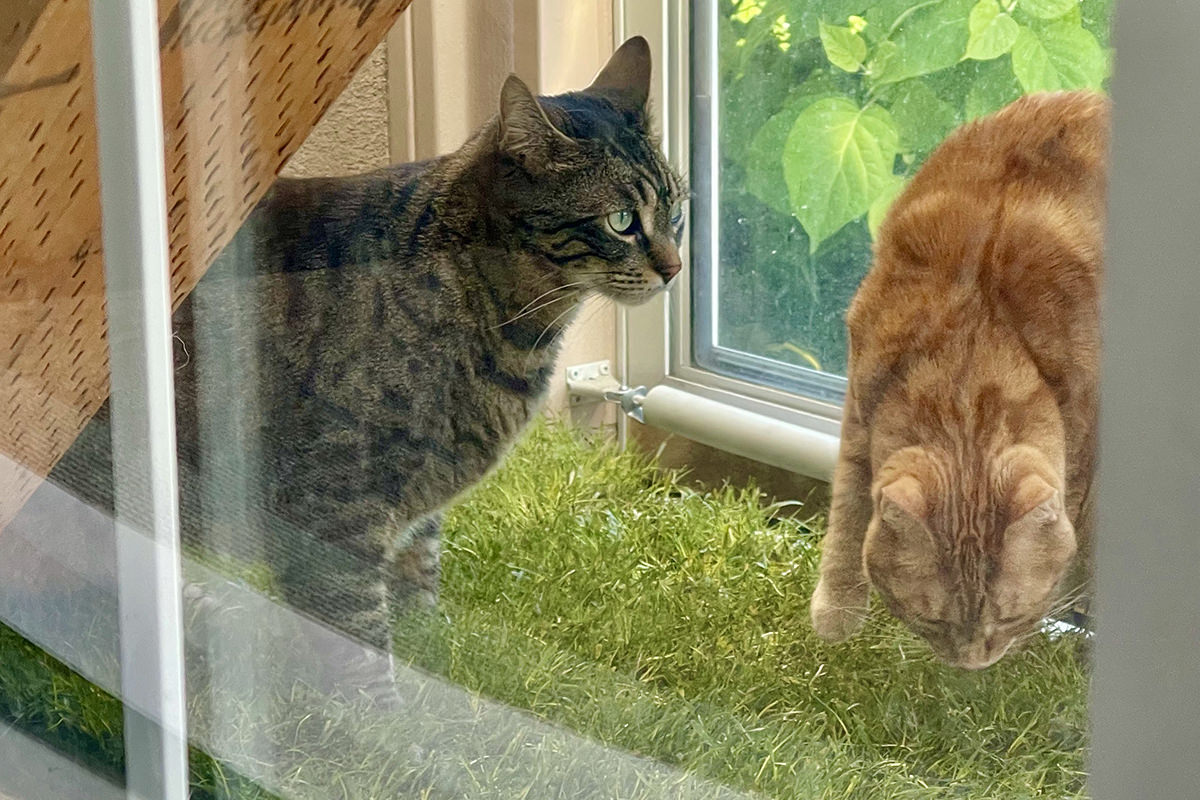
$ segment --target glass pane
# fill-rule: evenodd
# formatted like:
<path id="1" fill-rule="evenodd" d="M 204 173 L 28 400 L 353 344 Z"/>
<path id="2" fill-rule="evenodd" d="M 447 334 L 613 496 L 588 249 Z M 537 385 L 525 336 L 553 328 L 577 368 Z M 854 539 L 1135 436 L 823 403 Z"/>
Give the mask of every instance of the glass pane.
<path id="1" fill-rule="evenodd" d="M 675 476 L 659 476 L 646 461 L 559 425 L 537 422 L 496 474 L 484 478 L 479 453 L 494 435 L 512 441 L 543 399 L 520 388 L 553 374 L 556 347 L 540 347 L 560 308 L 502 335 L 503 319 L 459 352 L 445 345 L 465 326 L 462 306 L 498 301 L 486 291 L 456 293 L 440 279 L 418 229 L 433 224 L 457 192 L 442 182 L 457 162 L 423 184 L 428 163 L 351 177 L 388 160 L 386 61 L 379 44 L 404 2 L 166 4 L 160 31 L 172 282 L 174 365 L 192 793 L 213 798 L 741 797 L 695 714 L 727 732 L 745 727 L 734 693 L 706 698 L 710 662 L 692 660 L 719 632 L 718 607 L 725 581 L 710 581 L 712 568 L 731 579 L 777 544 L 776 527 L 804 534 L 798 522 L 768 523 L 753 492 L 738 493 L 721 513 Z M 103 379 L 56 451 L 55 482 L 110 521 L 113 501 L 109 420 Z M 80 683 L 60 679 L 39 695 L 42 729 L 79 730 L 79 747 L 120 764 L 120 705 Z M 410 22 L 450 53 L 482 48 L 480 30 L 436 4 L 422 4 L 424 17 Z M 489 124 L 501 102 L 502 70 L 481 54 L 469 79 L 489 84 L 469 128 Z M 95 638 L 112 648 L 113 632 L 96 621 L 104 604 L 81 599 L 90 627 L 65 634 L 67 652 Z M 707 545 L 726 513 L 745 542 L 731 568 Z M 483 249 L 501 246 L 478 210 L 457 219 Z M 545 289 L 487 274 L 485 286 L 537 301 Z M 364 59 L 363 78 L 319 129 L 315 126 Z M 686 550 L 701 555 L 697 564 L 673 552 L 668 533 L 689 521 Z M 62 546 L 93 569 L 104 562 L 91 542 Z M 695 596 L 683 625 L 671 607 L 687 592 Z M 598 12 L 591 46 L 612 50 Z M 585 86 L 598 64 L 580 60 L 578 84 Z M 15 681 L 22 692 L 43 689 L 26 671 Z M 436 86 L 452 116 L 461 97 Z M 104 793 L 70 789 L 56 797 L 104 797 Z M 82 521 L 53 523 L 79 536 Z M 461 146 L 471 129 L 438 150 Z M 511 318 L 527 318 L 524 299 Z M 297 154 L 304 140 L 324 143 Z"/>
<path id="2" fill-rule="evenodd" d="M 556 423 L 535 421 L 494 473 L 466 482 L 455 472 L 504 424 L 462 387 L 480 376 L 507 393 L 520 385 L 512 372 L 474 351 L 468 376 L 445 345 L 460 320 L 418 318 L 409 290 L 445 298 L 437 274 L 386 269 L 427 243 L 411 233 L 441 215 L 413 165 L 373 178 L 340 177 L 388 161 L 387 80 L 410 91 L 476 66 L 496 32 L 448 22 L 450 4 L 421 3 L 411 13 L 408 44 L 431 61 L 387 65 L 380 43 L 405 2 L 163 3 L 161 31 L 172 291 L 192 795 L 207 798 L 553 797 L 710 798 L 872 796 L 1080 796 L 1086 740 L 1086 640 L 1070 631 L 1037 637 L 1023 654 L 980 676 L 949 672 L 895 624 L 880 621 L 856 647 L 836 650 L 817 642 L 806 622 L 823 509 L 764 504 L 757 489 L 701 489 L 639 455 Z M 43 43 L 7 57 L 0 111 L 4 141 L 0 201 L 0 313 L 2 442 L 0 564 L 0 781 L 0 795 L 103 798 L 122 795 L 122 746 L 111 462 L 100 262 L 94 169 L 89 70 L 49 60 L 87 20 L 56 28 L 42 18 Z M 757 128 L 771 125 L 772 142 L 799 120 L 821 48 L 813 3 L 695 3 L 695 51 L 715 58 L 718 137 L 707 146 L 697 128 L 693 186 L 717 186 L 718 206 L 695 205 L 697 236 L 712 235 L 714 258 L 696 263 L 700 364 L 830 397 L 840 392 L 840 316 L 870 252 L 869 228 L 856 217 L 828 234 L 810 259 L 807 230 L 747 160 L 770 145 Z M 436 151 L 451 151 L 500 107 L 500 60 L 457 87 L 427 86 L 452 109 L 486 82 L 468 130 Z M 897 37 L 930 6 L 880 3 L 885 10 L 844 7 L 825 22 L 843 27 L 894 25 Z M 869 101 L 864 77 L 824 67 L 830 96 Z M 363 76 L 340 111 L 328 109 L 361 63 Z M 900 120 L 902 103 L 882 87 L 870 97 Z M 926 151 L 895 159 L 891 175 L 907 176 Z M 490 247 L 495 229 L 457 219 Z M 1082 25 L 1099 32 L 1098 8 L 1083 4 Z M 514 334 L 538 351 L 542 327 Z M 387 391 L 399 377 L 420 389 L 411 395 Z M 279 171 L 314 176 L 305 182 L 275 182 Z M 444 124 L 412 114 L 418 134 Z M 514 42 L 533 20 L 513 15 Z M 747 114 L 739 140 L 732 112 Z M 296 155 L 303 140 L 326 142 Z"/>
<path id="3" fill-rule="evenodd" d="M 694 363 L 713 371 L 787 389 L 806 396 L 840 402 L 846 367 L 845 310 L 870 264 L 873 233 L 891 201 L 941 140 L 957 126 L 997 109 L 1030 90 L 1098 86 L 1107 75 L 1111 1 L 1002 3 L 949 0 L 939 3 L 802 0 L 706 0 L 694 6 L 692 25 L 693 124 L 691 178 L 698 190 L 693 202 L 692 345 Z"/>
<path id="4" fill-rule="evenodd" d="M 113 478 L 106 437 L 92 429 L 78 435 L 105 399 L 109 379 L 104 274 L 100 243 L 96 132 L 87 4 L 20 3 L 6 6 L 0 46 L 0 597 L 0 796 L 7 798 L 123 798 L 125 780 L 118 613 L 116 532 L 109 502 Z M 59 461 L 74 440 L 77 460 Z"/>

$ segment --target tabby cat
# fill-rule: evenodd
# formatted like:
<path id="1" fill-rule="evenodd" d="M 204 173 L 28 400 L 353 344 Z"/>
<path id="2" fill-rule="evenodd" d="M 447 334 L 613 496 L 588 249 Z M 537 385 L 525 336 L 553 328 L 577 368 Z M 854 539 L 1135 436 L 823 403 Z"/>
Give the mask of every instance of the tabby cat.
<path id="1" fill-rule="evenodd" d="M 1062 590 L 1078 548 L 1086 546 L 1093 528 L 1091 489 L 1096 452 L 1099 287 L 1101 274 L 1108 121 L 1108 101 L 1093 92 L 1032 94 L 955 132 L 935 151 L 893 206 L 879 234 L 873 266 L 848 311 L 850 350 L 849 380 L 830 519 L 811 611 L 816 632 L 827 640 L 841 640 L 856 631 L 866 613 L 869 586 L 874 586 L 890 611 L 926 640 L 940 659 L 955 666 L 979 670 L 999 660 L 1013 642 L 1035 630 Z"/>
<path id="2" fill-rule="evenodd" d="M 640 304 L 661 291 L 679 271 L 684 192 L 650 131 L 647 109 L 651 67 L 648 43 L 638 36 L 621 45 L 588 89 L 539 99 L 514 75 L 503 84 L 498 114 L 451 155 L 349 177 L 279 180 L 176 316 L 177 416 L 183 533 L 210 543 L 224 536 L 238 550 L 241 524 L 267 531 L 264 547 L 288 604 L 381 650 L 390 650 L 390 616 L 396 608 L 433 603 L 439 570 L 439 511 L 496 465 L 538 411 L 550 385 L 561 338 L 584 297 L 595 291 L 623 303 Z"/>

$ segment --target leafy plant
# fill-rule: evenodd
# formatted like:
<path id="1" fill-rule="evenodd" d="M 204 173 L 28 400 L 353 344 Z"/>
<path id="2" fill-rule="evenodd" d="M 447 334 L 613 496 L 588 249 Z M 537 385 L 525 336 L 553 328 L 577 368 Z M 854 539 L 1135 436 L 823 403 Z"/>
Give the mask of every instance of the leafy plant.
<path id="1" fill-rule="evenodd" d="M 813 357 L 830 373 L 845 370 L 841 314 L 868 265 L 871 237 L 905 183 L 942 139 L 958 125 L 994 111 L 1027 92 L 1076 88 L 1101 89 L 1109 71 L 1108 34 L 1112 0 L 719 0 L 720 142 L 721 308 L 722 343 L 786 359 L 789 351 L 807 354 L 791 360 L 810 367 Z"/>

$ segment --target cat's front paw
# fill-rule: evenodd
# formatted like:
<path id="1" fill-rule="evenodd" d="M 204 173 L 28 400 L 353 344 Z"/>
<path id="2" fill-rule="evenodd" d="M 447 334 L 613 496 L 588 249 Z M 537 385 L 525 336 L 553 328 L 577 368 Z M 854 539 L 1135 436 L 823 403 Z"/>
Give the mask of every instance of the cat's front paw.
<path id="1" fill-rule="evenodd" d="M 828 642 L 838 642 L 848 638 L 860 628 L 867 615 L 868 601 L 868 591 L 867 586 L 833 589 L 828 581 L 820 580 L 812 597 L 810 609 L 813 626 L 819 637 Z"/>

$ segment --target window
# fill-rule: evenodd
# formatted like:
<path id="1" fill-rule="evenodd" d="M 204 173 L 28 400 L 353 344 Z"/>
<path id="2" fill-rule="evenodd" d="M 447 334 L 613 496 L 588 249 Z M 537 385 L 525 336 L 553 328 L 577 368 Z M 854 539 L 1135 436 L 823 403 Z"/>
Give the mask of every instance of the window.
<path id="1" fill-rule="evenodd" d="M 228 231 L 197 221 L 206 212 L 242 214 L 289 153 L 290 123 L 306 129 L 335 93 L 319 86 L 366 54 L 403 2 L 170 4 L 95 3 L 92 58 L 77 63 L 88 3 L 26 4 L 0 52 L 0 515 L 0 797 L 18 799 L 506 798 L 1085 797 L 1087 735 L 1094 730 L 1094 797 L 1193 797 L 1200 643 L 1178 610 L 1197 608 L 1195 372 L 1180 355 L 1200 346 L 1193 305 L 1200 292 L 1195 218 L 1197 91 L 1183 83 L 1162 92 L 1163 77 L 1200 70 L 1200 9 L 1144 0 L 1120 24 L 1129 66 L 1119 73 L 1102 488 L 1104 625 L 1095 643 L 1095 714 L 1082 718 L 1090 683 L 1068 643 L 1041 642 L 1028 658 L 973 677 L 937 667 L 884 621 L 852 654 L 813 643 L 803 618 L 816 533 L 808 523 L 767 513 L 753 492 L 700 492 L 626 452 L 555 429 L 537 431 L 496 479 L 451 514 L 441 613 L 408 618 L 395 629 L 396 672 L 405 702 L 392 710 L 315 690 L 321 659 L 370 668 L 388 652 L 362 647 L 281 598 L 267 534 L 281 523 L 263 506 L 259 462 L 273 451 L 239 423 L 267 389 L 239 338 L 264 324 L 254 284 L 211 282 L 192 296 L 193 349 L 173 351 L 169 300 L 191 290 L 166 265 L 216 256 Z M 697 152 L 692 248 L 712 254 L 667 305 L 628 313 L 626 369 L 649 384 L 647 419 L 687 411 L 694 431 L 724 425 L 728 444 L 776 445 L 780 461 L 797 439 L 819 449 L 836 437 L 837 346 L 829 327 L 784 328 L 786 315 L 746 311 L 770 296 L 772 278 L 738 272 L 756 244 L 723 231 L 722 208 L 769 209 L 713 125 L 708 146 L 699 132 L 706 84 L 723 98 L 722 50 L 754 35 L 782 62 L 807 43 L 817 57 L 871 61 L 870 8 L 814 41 L 788 13 L 817 3 L 629 2 L 616 14 L 619 33 L 651 33 L 660 66 L 657 96 L 674 156 Z M 967 29 L 1008 28 L 999 18 L 1024 6 L 1050 14 L 1058 0 L 973 3 Z M 816 254 L 870 234 L 869 210 L 825 235 Z M 1047 665 L 1074 669 L 1069 699 L 1044 692 Z M 172 428 L 172 391 L 199 417 L 196 428 Z M 207 514 L 201 541 L 179 542 L 180 519 Z M 225 258 L 278 234 L 253 223 Z M 302 564 L 321 575 L 346 554 L 323 551 Z M 954 0 L 904 6 L 915 25 L 923 9 L 955 6 Z M 1078 28 L 1104 40 L 1085 1 Z M 200 460 L 172 469 L 186 448 L 200 448 Z M 801 218 L 786 231 L 802 245 L 809 234 Z M 295 542 L 312 520 L 287 520 Z M 179 105 L 188 94 L 205 113 L 192 115 Z M 217 180 L 223 164 L 247 183 Z M 266 29 L 262 50 L 240 45 Z M 910 170 L 898 148 L 893 175 Z M 303 103 L 287 94 L 301 75 Z M 94 412 L 113 428 L 84 426 Z M 203 489 L 186 468 L 205 469 Z M 1004 725 L 977 721 L 1000 711 Z"/>

